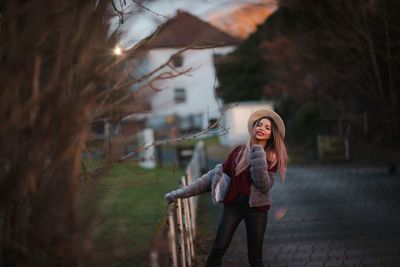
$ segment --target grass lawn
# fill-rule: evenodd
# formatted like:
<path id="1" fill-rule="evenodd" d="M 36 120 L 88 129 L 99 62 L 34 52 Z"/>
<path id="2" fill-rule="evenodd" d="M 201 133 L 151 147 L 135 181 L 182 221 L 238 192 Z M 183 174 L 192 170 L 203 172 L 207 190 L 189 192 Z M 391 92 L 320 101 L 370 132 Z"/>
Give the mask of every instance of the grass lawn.
<path id="1" fill-rule="evenodd" d="M 217 136 L 210 136 L 212 137 L 207 137 L 201 138 L 191 139 L 177 142 L 175 145 L 170 143 L 163 145 L 163 149 L 170 150 L 175 150 L 176 146 L 193 146 L 200 141 L 203 141 L 206 146 L 214 146 L 219 144 L 219 137 Z"/>
<path id="2" fill-rule="evenodd" d="M 152 239 L 163 224 L 167 209 L 167 204 L 164 199 L 165 193 L 178 187 L 178 180 L 183 174 L 183 170 L 177 169 L 170 167 L 157 168 L 153 170 L 146 170 L 139 167 L 136 163 L 131 162 L 128 162 L 117 165 L 108 171 L 95 186 L 96 196 L 96 205 L 92 206 L 98 210 L 98 216 L 100 224 L 97 235 L 96 244 L 99 250 L 103 250 L 108 247 L 118 247 L 118 251 L 124 255 L 119 261 L 127 260 L 123 258 L 128 256 L 129 260 L 121 266 L 145 266 L 148 259 L 149 251 Z"/>

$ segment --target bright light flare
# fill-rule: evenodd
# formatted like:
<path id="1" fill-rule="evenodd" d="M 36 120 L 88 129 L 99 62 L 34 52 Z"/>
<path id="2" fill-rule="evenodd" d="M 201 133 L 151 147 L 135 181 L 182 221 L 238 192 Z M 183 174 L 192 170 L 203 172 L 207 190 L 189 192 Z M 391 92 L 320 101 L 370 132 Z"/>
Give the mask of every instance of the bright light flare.
<path id="1" fill-rule="evenodd" d="M 122 49 L 117 45 L 114 49 L 114 54 L 118 56 L 122 54 Z"/>
<path id="2" fill-rule="evenodd" d="M 275 220 L 278 221 L 282 219 L 286 214 L 287 212 L 287 208 L 279 208 L 275 211 L 274 216 Z"/>

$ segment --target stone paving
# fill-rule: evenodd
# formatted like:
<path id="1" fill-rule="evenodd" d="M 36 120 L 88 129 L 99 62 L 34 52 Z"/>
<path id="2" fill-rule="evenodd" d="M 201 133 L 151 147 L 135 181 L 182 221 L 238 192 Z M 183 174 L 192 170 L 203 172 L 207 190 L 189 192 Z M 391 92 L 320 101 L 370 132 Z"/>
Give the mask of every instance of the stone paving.
<path id="1" fill-rule="evenodd" d="M 284 184 L 277 180 L 272 192 L 273 206 L 269 212 L 269 219 L 266 236 L 264 242 L 264 267 L 335 267 L 339 266 L 388 267 L 400 267 L 400 175 L 388 175 L 385 168 L 373 168 L 341 166 L 330 167 L 326 166 L 290 167 Z M 243 222 L 239 227 L 223 260 L 223 266 L 248 266 L 246 240 Z"/>

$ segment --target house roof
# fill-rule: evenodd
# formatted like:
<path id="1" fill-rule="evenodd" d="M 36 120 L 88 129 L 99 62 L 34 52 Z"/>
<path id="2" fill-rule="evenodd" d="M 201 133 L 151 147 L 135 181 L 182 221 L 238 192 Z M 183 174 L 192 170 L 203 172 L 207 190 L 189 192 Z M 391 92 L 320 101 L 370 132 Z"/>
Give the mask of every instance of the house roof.
<path id="1" fill-rule="evenodd" d="M 277 8 L 277 4 L 273 1 L 269 4 L 260 1 L 257 3 L 247 3 L 236 5 L 229 9 L 228 10 L 224 9 L 213 13 L 208 17 L 208 21 L 213 25 L 222 31 L 229 32 L 231 35 L 240 39 L 247 39 L 249 35 L 256 31 L 258 26 L 262 24 Z"/>
<path id="2" fill-rule="evenodd" d="M 145 46 L 149 48 L 175 48 L 195 46 L 197 47 L 206 46 L 223 46 L 236 45 L 240 43 L 240 40 L 218 29 L 210 24 L 187 12 L 180 10 L 178 10 L 175 16 L 158 27 L 158 29 L 148 38 Z"/>

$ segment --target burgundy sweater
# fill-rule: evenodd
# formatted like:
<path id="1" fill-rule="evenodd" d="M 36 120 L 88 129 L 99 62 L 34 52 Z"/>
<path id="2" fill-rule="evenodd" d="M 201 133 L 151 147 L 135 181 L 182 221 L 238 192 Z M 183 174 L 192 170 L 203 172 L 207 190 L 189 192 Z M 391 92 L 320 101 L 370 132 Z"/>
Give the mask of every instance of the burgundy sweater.
<path id="1" fill-rule="evenodd" d="M 243 171 L 238 175 L 235 174 L 237 164 L 237 160 L 236 160 L 240 150 L 244 145 L 240 145 L 233 149 L 223 164 L 223 172 L 231 177 L 231 183 L 228 191 L 226 195 L 223 203 L 226 204 L 232 203 L 238 195 L 243 195 L 250 196 L 250 185 L 251 181 L 250 166 L 249 166 Z M 268 211 L 270 205 L 265 205 L 267 206 L 255 207 L 260 211 Z M 277 172 L 277 164 L 271 168 L 267 168 L 269 172 Z M 266 162 L 270 165 L 272 163 L 269 161 Z"/>

